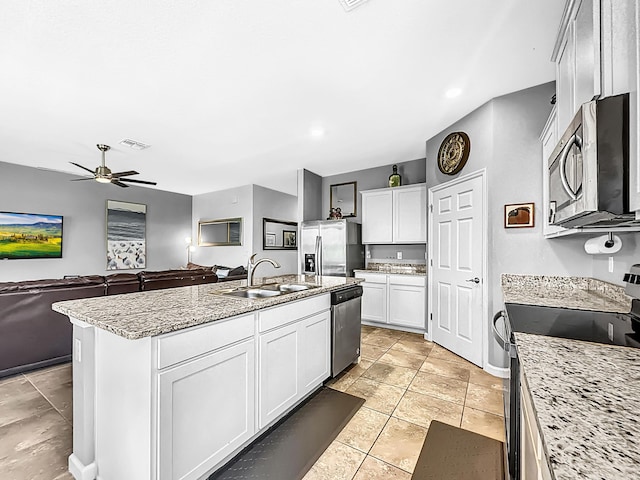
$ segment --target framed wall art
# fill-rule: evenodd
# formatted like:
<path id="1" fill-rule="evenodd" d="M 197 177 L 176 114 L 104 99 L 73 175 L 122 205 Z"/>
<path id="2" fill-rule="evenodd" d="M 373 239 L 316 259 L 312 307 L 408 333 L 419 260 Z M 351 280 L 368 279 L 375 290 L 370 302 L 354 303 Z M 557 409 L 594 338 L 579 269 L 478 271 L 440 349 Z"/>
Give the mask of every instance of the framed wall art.
<path id="1" fill-rule="evenodd" d="M 509 204 L 504 206 L 504 224 L 505 228 L 528 228 L 535 226 L 535 207 L 534 203 L 524 203 L 522 204 Z"/>
<path id="2" fill-rule="evenodd" d="M 107 228 L 107 270 L 142 269 L 146 267 L 146 205 L 111 200 L 107 200 L 107 216 L 106 220 Z"/>
<path id="3" fill-rule="evenodd" d="M 63 216 L 54 215 L 8 212 L 0 212 L 0 259 L 23 259 L 62 258 L 62 238 Z"/>

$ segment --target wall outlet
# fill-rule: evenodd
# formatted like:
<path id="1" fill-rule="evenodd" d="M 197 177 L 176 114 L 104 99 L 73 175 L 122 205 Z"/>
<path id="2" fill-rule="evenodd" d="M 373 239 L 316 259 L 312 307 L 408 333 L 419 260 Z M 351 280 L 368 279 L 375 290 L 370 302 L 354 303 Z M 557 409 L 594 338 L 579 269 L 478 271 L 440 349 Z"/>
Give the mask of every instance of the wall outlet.
<path id="1" fill-rule="evenodd" d="M 369 249 L 367 249 L 366 252 L 366 258 L 369 259 L 371 258 L 371 253 Z"/>
<path id="2" fill-rule="evenodd" d="M 403 259 L 402 258 L 402 253 L 403 252 L 400 251 L 396 252 L 396 258 L 399 260 Z"/>
<path id="3" fill-rule="evenodd" d="M 609 340 L 613 342 L 614 338 L 614 325 L 611 323 L 609 323 L 608 326 L 608 336 Z"/>
<path id="4" fill-rule="evenodd" d="M 608 269 L 609 273 L 613 273 L 614 271 L 614 257 L 610 256 L 608 262 Z"/>

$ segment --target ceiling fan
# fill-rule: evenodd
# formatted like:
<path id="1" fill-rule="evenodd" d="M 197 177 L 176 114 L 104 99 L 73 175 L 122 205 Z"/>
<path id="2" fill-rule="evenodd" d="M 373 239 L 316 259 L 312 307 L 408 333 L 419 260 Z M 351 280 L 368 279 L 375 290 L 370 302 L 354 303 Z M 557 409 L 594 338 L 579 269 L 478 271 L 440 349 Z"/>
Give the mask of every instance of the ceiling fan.
<path id="1" fill-rule="evenodd" d="M 93 177 L 89 177 L 71 180 L 73 181 L 94 180 L 101 183 L 111 183 L 120 187 L 130 187 L 125 182 L 153 185 L 158 185 L 154 182 L 125 178 L 124 177 L 140 174 L 135 170 L 113 173 L 105 164 L 105 154 L 112 147 L 102 144 L 96 144 L 97 148 L 102 152 L 102 159 L 101 166 L 97 167 L 95 171 L 74 162 L 69 162 L 72 164 L 93 174 Z"/>

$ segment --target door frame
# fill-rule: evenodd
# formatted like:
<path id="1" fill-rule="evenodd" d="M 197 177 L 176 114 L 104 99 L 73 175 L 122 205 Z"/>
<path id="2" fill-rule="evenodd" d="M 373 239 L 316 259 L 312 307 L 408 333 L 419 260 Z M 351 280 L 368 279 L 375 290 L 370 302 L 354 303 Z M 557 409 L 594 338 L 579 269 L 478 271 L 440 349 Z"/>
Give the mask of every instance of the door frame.
<path id="1" fill-rule="evenodd" d="M 482 181 L 482 207 L 483 217 L 481 237 L 482 241 L 482 282 L 483 288 L 481 309 L 483 320 L 482 337 L 482 368 L 486 369 L 488 365 L 488 345 L 489 309 L 488 258 L 488 194 L 486 168 L 478 170 L 432 187 L 428 189 L 428 206 L 427 210 L 428 222 L 428 266 L 427 289 L 427 324 L 428 328 L 425 337 L 432 342 L 433 322 L 433 266 L 432 262 L 433 258 L 433 220 L 432 209 L 434 193 L 480 177 Z"/>

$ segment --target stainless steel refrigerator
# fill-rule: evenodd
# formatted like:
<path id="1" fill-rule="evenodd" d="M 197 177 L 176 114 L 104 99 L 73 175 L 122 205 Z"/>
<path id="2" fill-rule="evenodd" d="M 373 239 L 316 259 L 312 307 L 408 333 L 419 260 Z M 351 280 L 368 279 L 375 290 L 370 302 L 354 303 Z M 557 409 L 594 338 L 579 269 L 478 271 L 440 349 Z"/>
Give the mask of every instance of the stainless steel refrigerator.
<path id="1" fill-rule="evenodd" d="M 301 273 L 334 276 L 353 276 L 354 269 L 364 268 L 364 250 L 361 237 L 361 225 L 345 220 L 330 220 L 326 221 L 313 221 L 303 222 L 301 228 Z"/>

